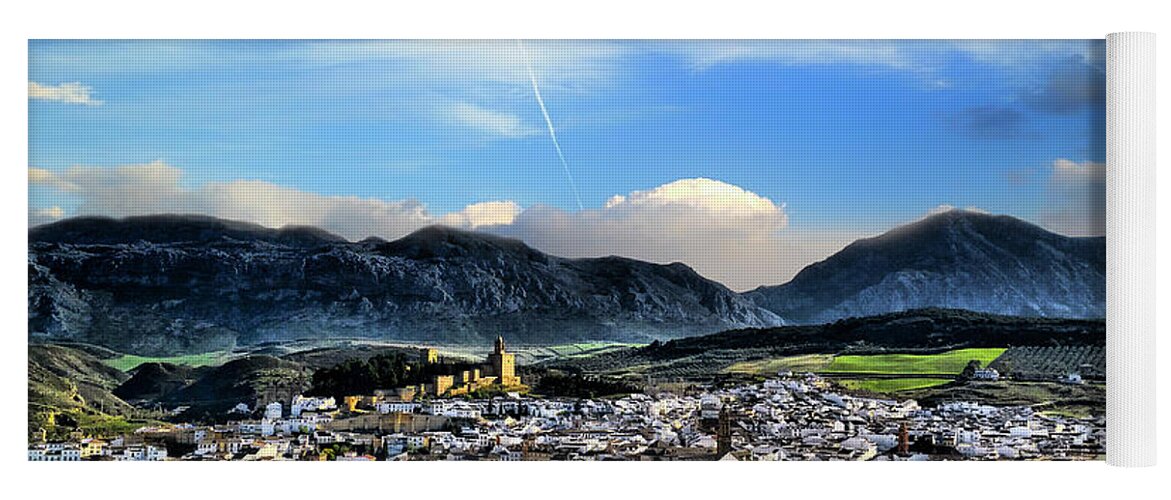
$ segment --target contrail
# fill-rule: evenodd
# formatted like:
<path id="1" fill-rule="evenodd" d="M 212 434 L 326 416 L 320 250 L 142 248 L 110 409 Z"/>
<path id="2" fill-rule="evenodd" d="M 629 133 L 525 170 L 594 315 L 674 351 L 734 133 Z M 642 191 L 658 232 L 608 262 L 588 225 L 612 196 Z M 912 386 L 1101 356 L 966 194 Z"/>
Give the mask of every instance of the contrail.
<path id="1" fill-rule="evenodd" d="M 538 84 L 526 51 L 521 40 L 517 39 L 517 44 L 525 64 L 526 68 L 535 96 L 543 115 L 548 130 L 565 173 L 571 185 L 576 200 L 580 210 L 585 210 L 577 189 L 575 181 L 571 173 L 555 132 L 551 119 L 539 90 Z"/>

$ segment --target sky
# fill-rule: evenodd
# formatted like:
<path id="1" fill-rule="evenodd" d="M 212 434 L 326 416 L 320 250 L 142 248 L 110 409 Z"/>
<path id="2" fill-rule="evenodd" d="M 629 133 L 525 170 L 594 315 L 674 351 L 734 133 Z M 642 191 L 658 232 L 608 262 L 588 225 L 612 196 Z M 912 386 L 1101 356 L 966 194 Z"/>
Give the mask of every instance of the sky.
<path id="1" fill-rule="evenodd" d="M 1105 46 L 1103 40 L 871 41 L 863 40 L 755 41 L 96 41 L 29 41 L 29 225 L 34 226 L 77 215 L 125 216 L 158 213 L 199 213 L 271 226 L 314 225 L 356 241 L 372 235 L 391 240 L 428 225 L 441 224 L 517 237 L 541 250 L 568 258 L 619 255 L 660 263 L 681 262 L 737 291 L 781 283 L 851 242 L 950 208 L 1013 215 L 1067 236 L 1102 236 L 1105 226 Z"/>

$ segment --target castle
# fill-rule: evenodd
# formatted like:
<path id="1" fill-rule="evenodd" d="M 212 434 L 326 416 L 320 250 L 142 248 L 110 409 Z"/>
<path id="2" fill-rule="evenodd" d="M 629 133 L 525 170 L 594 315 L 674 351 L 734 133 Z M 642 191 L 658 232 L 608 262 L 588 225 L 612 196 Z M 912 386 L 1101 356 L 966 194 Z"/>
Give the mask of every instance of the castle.
<path id="1" fill-rule="evenodd" d="M 502 337 L 498 337 L 495 342 L 493 352 L 488 355 L 486 363 L 481 368 L 465 370 L 453 375 L 434 375 L 431 384 L 424 384 L 423 391 L 434 396 L 440 396 L 447 395 L 452 396 L 466 394 L 480 388 L 496 385 L 504 387 L 514 387 L 522 385 L 520 377 L 516 375 L 515 354 L 507 352 L 505 343 Z M 434 364 L 439 362 L 438 351 L 433 348 L 423 348 L 420 353 L 424 364 Z"/>

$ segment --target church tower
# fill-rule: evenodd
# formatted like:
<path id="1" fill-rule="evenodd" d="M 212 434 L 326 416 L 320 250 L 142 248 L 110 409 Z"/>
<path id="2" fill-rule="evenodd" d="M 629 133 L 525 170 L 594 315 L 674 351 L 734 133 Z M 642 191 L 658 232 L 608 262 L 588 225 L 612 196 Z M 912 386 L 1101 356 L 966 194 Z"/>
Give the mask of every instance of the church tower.
<path id="1" fill-rule="evenodd" d="M 720 410 L 717 431 L 717 457 L 722 458 L 732 450 L 731 415 L 729 407 L 726 403 Z"/>
<path id="2" fill-rule="evenodd" d="M 909 449 L 910 445 L 908 427 L 906 423 L 902 423 L 900 426 L 898 438 L 898 454 L 902 456 L 908 456 L 910 453 Z"/>

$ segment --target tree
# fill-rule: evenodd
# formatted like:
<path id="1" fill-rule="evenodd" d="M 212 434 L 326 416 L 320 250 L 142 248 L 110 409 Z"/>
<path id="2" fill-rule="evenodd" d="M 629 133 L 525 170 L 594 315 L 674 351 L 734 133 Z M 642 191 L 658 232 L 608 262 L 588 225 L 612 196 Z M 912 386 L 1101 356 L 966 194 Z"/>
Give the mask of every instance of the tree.
<path id="1" fill-rule="evenodd" d="M 979 360 L 970 360 L 967 365 L 964 369 L 961 374 L 961 378 L 967 380 L 974 378 L 976 371 L 981 369 L 982 365 Z"/>

